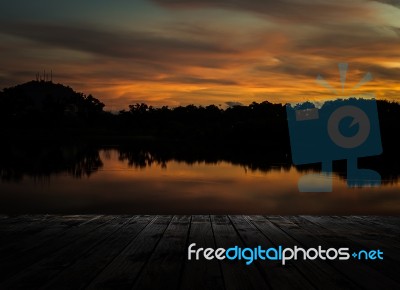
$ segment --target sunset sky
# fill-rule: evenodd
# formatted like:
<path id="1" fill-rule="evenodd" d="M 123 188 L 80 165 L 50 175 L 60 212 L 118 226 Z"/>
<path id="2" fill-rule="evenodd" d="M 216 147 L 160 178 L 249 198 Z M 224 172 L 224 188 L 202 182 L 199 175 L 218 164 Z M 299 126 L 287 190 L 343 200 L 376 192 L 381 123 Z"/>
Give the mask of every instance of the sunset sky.
<path id="1" fill-rule="evenodd" d="M 364 90 L 374 92 L 378 98 L 400 99 L 400 0 L 371 1 L 367 0 L 284 0 L 126 0 L 114 1 L 96 0 L 76 1 L 16 0 L 0 2 L 0 89 L 32 80 L 38 71 L 53 71 L 54 81 L 68 85 L 78 91 L 95 96 L 104 102 L 107 110 L 117 110 L 127 108 L 128 104 L 143 102 L 156 106 L 196 105 L 241 103 L 248 104 L 254 101 L 289 102 L 330 98 L 331 92 L 315 83 L 318 73 L 343 95 L 357 94 Z M 341 92 L 338 68 L 338 62 L 349 62 L 346 90 Z M 354 91 L 349 90 L 369 71 L 375 78 L 361 89 Z"/>

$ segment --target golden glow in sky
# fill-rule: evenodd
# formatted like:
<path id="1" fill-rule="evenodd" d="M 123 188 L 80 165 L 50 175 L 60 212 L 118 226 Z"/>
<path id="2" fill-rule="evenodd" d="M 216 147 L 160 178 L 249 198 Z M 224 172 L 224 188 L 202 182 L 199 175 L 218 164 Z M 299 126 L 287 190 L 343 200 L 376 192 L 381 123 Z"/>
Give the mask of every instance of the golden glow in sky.
<path id="1" fill-rule="evenodd" d="M 329 98 L 329 91 L 317 85 L 315 79 L 320 73 L 334 88 L 341 88 L 337 64 L 341 62 L 349 62 L 347 85 L 352 88 L 367 72 L 371 72 L 374 80 L 362 87 L 362 91 L 372 91 L 379 97 L 395 100 L 399 97 L 400 55 L 400 7 L 396 1 L 348 0 L 331 1 L 319 0 L 250 0 L 246 1 L 178 0 L 100 1 L 70 1 L 60 4 L 53 1 L 20 1 L 1 3 L 0 30 L 0 87 L 5 87 L 32 80 L 38 71 L 53 69 L 54 81 L 68 85 L 86 94 L 92 94 L 104 102 L 107 110 L 118 110 L 127 108 L 129 104 L 143 102 L 156 106 L 224 104 L 231 101 L 248 104 L 254 101 L 289 102 Z"/>

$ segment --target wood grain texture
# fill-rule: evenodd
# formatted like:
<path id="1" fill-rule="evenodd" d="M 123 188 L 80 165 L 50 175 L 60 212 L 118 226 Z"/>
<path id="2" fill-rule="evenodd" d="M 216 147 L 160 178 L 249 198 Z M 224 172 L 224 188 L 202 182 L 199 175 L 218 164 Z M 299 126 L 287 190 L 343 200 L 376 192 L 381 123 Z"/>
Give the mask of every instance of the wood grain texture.
<path id="1" fill-rule="evenodd" d="M 13 216 L 1 215 L 0 220 L 0 289 L 182 289 L 383 289 L 400 289 L 400 217 L 358 216 L 289 216 L 195 215 L 191 216 L 155 215 L 117 216 L 83 215 L 58 216 L 54 215 L 29 215 Z M 283 267 L 279 261 L 256 260 L 248 266 L 243 259 L 239 261 L 195 259 L 188 260 L 188 246 L 196 242 L 196 248 L 225 248 L 234 246 L 254 248 L 260 246 L 264 248 L 278 246 L 312 248 L 321 247 L 347 247 L 354 251 L 362 249 L 380 249 L 384 251 L 384 260 L 360 261 L 352 258 L 348 261 L 304 260 L 290 261 Z"/>

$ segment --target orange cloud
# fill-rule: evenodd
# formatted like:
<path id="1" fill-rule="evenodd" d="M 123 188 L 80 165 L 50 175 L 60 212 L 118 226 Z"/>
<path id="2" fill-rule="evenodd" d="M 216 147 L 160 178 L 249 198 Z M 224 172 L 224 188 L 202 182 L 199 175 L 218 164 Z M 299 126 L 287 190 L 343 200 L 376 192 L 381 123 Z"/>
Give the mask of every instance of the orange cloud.
<path id="1" fill-rule="evenodd" d="M 337 62 L 349 62 L 348 86 L 355 85 L 366 72 L 371 72 L 375 79 L 360 90 L 372 90 L 381 98 L 397 99 L 399 87 L 398 78 L 400 74 L 400 43 L 399 30 L 379 7 L 386 4 L 369 5 L 373 2 L 361 0 L 332 2 L 328 4 L 322 1 L 177 1 L 165 1 L 159 0 L 151 2 L 161 6 L 161 12 L 171 16 L 169 21 L 160 23 L 154 15 L 154 26 L 147 28 L 139 27 L 130 30 L 116 25 L 103 25 L 108 19 L 99 19 L 97 23 L 28 20 L 24 22 L 0 19 L 1 51 L 3 56 L 0 60 L 0 86 L 4 87 L 32 79 L 37 71 L 45 68 L 53 70 L 55 79 L 87 94 L 91 93 L 102 100 L 110 111 L 127 108 L 132 103 L 145 102 L 155 106 L 167 105 L 172 106 L 191 104 L 201 105 L 239 102 L 246 104 L 256 101 L 289 102 L 327 98 L 331 93 L 314 82 L 319 73 L 335 87 L 340 88 Z M 230 13 L 244 16 L 237 20 L 228 17 Z M 202 17 L 196 16 L 193 21 L 188 13 L 200 13 Z M 399 9 L 392 7 L 393 14 L 400 13 Z M 210 15 L 222 15 L 211 19 Z"/>

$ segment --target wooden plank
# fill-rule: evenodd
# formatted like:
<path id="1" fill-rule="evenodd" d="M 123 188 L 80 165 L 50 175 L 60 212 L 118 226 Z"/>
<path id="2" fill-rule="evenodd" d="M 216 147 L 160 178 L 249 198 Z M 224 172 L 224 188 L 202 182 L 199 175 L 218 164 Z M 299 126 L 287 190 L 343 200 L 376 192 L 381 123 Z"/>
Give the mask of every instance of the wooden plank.
<path id="1" fill-rule="evenodd" d="M 352 217 L 338 217 L 334 221 L 338 225 L 334 227 L 337 229 L 340 228 L 342 234 L 350 234 L 351 239 L 356 242 L 372 248 L 377 247 L 383 248 L 388 251 L 391 251 L 390 259 L 393 259 L 400 263 L 400 234 L 397 234 L 385 229 L 380 228 L 380 226 L 375 224 L 370 224 L 364 220 L 358 220 Z"/>
<path id="2" fill-rule="evenodd" d="M 121 290 L 126 289 L 131 289 L 135 281 L 139 275 L 143 267 L 150 257 L 153 251 L 161 239 L 171 220 L 171 216 L 157 216 L 154 220 L 150 222 L 148 226 L 116 257 L 88 286 L 87 289 L 117 289 Z"/>
<path id="3" fill-rule="evenodd" d="M 371 217 L 349 216 L 351 217 L 342 216 L 338 218 L 346 219 L 352 223 L 357 223 L 370 232 L 373 228 L 373 232 L 377 235 L 387 236 L 391 239 L 398 241 L 400 244 L 400 221 L 397 226 L 395 222 L 393 225 L 393 217 L 384 217 L 380 218 L 372 216 Z"/>
<path id="4" fill-rule="evenodd" d="M 304 274 L 313 282 L 317 289 L 322 287 L 325 289 L 359 289 L 359 287 L 350 279 L 338 270 L 331 261 L 316 259 L 317 260 L 299 260 L 295 262 L 295 265 L 299 265 L 300 269 L 304 270 Z M 285 244 L 291 247 L 298 246 L 306 249 L 311 248 L 316 248 L 320 246 L 324 247 L 324 245 L 319 243 L 313 239 L 308 239 L 307 234 L 302 228 L 283 217 L 279 216 L 269 216 L 266 217 L 269 222 L 281 230 L 290 240 L 290 242 Z M 298 263 L 302 261 L 303 265 Z"/>
<path id="5" fill-rule="evenodd" d="M 31 216 L 22 216 L 19 218 L 12 219 L 9 223 L 0 225 L 0 245 L 5 244 L 1 242 L 5 239 L 11 239 L 16 235 L 21 236 L 26 234 L 31 236 L 40 231 L 47 228 L 48 225 L 54 223 L 64 223 L 69 226 L 77 225 L 86 222 L 91 219 L 95 215 L 75 216 L 69 216 L 47 215 L 35 215 Z"/>
<path id="6" fill-rule="evenodd" d="M 199 260 L 192 259 L 190 261 L 186 259 L 184 265 L 180 288 L 183 290 L 189 289 L 200 290 L 205 289 L 214 290 L 225 289 L 219 261 L 215 259 L 213 260 L 207 260 L 203 259 Z M 196 243 L 196 248 L 216 248 L 210 216 L 206 215 L 205 216 L 197 215 L 192 216 L 188 244 Z"/>
<path id="7" fill-rule="evenodd" d="M 35 263 L 78 239 L 80 235 L 83 235 L 97 229 L 97 228 L 116 217 L 111 216 L 107 216 L 96 219 L 92 219 L 77 226 L 67 230 L 60 236 L 53 240 L 48 242 L 44 241 L 39 237 L 33 237 L 27 240 L 28 245 L 27 249 L 23 248 L 10 253 L 14 254 L 13 255 L 0 259 L 0 282 L 23 270 L 34 263 Z M 33 248 L 29 247 L 29 242 L 37 246 Z"/>
<path id="8" fill-rule="evenodd" d="M 81 231 L 75 231 L 72 241 L 65 245 L 59 250 L 50 255 L 46 252 L 42 252 L 43 256 L 38 261 L 19 273 L 6 280 L 3 284 L 5 288 L 7 288 L 12 285 L 12 289 L 25 289 L 28 287 L 37 287 L 41 286 L 51 279 L 79 258 L 83 254 L 99 243 L 117 230 L 131 219 L 127 217 L 120 217 L 116 218 L 110 217 L 110 219 L 104 222 L 94 230 L 88 232 L 87 227 L 83 227 Z M 62 242 L 63 240 L 58 241 Z"/>
<path id="9" fill-rule="evenodd" d="M 53 219 L 56 217 L 49 215 L 22 215 L 24 216 L 19 216 L 7 219 L 0 224 L 0 231 L 2 234 L 0 237 L 0 244 L 2 244 L 4 239 L 15 234 L 19 234 L 24 231 L 27 231 L 34 234 L 34 227 L 43 227 L 44 221 L 48 221 Z"/>
<path id="10" fill-rule="evenodd" d="M 394 226 L 397 231 L 399 231 L 400 223 L 400 216 L 353 216 L 367 221 L 373 221 L 381 225 L 387 225 Z"/>
<path id="11" fill-rule="evenodd" d="M 0 230 L 2 227 L 6 227 L 13 224 L 28 222 L 32 220 L 32 219 L 36 219 L 40 218 L 41 220 L 44 216 L 48 216 L 46 215 L 8 215 L 8 217 L 4 219 L 0 219 Z"/>
<path id="12" fill-rule="evenodd" d="M 150 222 L 154 219 L 154 216 L 135 216 L 128 222 L 98 245 L 82 255 L 78 260 L 63 271 L 47 284 L 41 288 L 50 290 L 55 289 L 61 290 L 64 289 L 82 289 L 92 281 L 100 271 L 104 269 Z"/>
<path id="13" fill-rule="evenodd" d="M 270 287 L 266 281 L 264 276 L 260 273 L 254 264 L 251 264 L 247 266 L 243 260 L 237 260 L 231 261 L 223 260 L 221 263 L 222 272 L 226 289 L 236 289 L 240 290 L 251 289 L 270 289 Z M 227 216 L 217 216 L 213 215 L 211 216 L 213 231 L 214 231 L 216 247 L 219 248 L 229 248 L 235 246 L 243 248 L 244 244 L 238 235 L 235 229 Z"/>
<path id="14" fill-rule="evenodd" d="M 366 261 L 363 263 L 379 272 L 383 272 L 392 279 L 400 283 L 400 277 L 398 274 L 400 270 L 400 248 L 396 246 L 395 240 L 388 238 L 386 234 L 380 234 L 378 235 L 373 233 L 373 228 L 366 226 L 363 224 L 355 223 L 352 218 L 335 217 L 335 218 L 305 217 L 305 218 L 313 220 L 333 232 L 337 236 L 347 237 L 348 241 L 348 246 L 356 250 L 364 249 L 367 250 L 374 250 L 379 249 L 384 250 L 384 261 L 378 263 L 377 261 Z"/>
<path id="15" fill-rule="evenodd" d="M 181 276 L 181 272 L 186 255 L 186 252 L 190 222 L 191 216 L 174 216 L 172 220 L 150 258 L 141 272 L 132 289 L 178 289 Z"/>
<path id="16" fill-rule="evenodd" d="M 397 224 L 400 219 L 390 217 L 335 216 L 331 217 L 267 216 L 177 216 L 173 218 L 169 216 L 103 216 L 83 216 L 25 215 L 21 216 L 8 216 L 0 221 L 0 252 L 0 289 L 29 289 L 41 287 L 47 289 L 146 289 L 158 286 L 167 289 L 275 289 L 287 288 L 328 289 L 335 288 L 350 289 L 357 288 L 374 289 L 378 287 L 384 289 L 400 289 L 400 238 Z M 244 261 L 212 260 L 187 261 L 187 246 L 196 241 L 196 247 L 227 248 L 232 246 L 247 247 L 276 245 L 314 247 L 320 245 L 330 247 L 348 247 L 352 249 L 370 249 L 378 247 L 385 250 L 385 260 L 365 262 L 353 260 L 345 261 L 297 261 L 286 265 L 258 260 L 248 267 Z"/>
<path id="17" fill-rule="evenodd" d="M 374 226 L 366 225 L 366 222 L 357 222 L 353 217 L 334 217 L 330 219 L 327 219 L 319 217 L 312 217 L 315 222 L 319 222 L 323 227 L 328 228 L 337 234 L 348 237 L 358 249 L 364 247 L 370 249 L 375 249 L 380 248 L 391 254 L 387 256 L 386 263 L 400 263 L 400 241 L 398 235 L 387 232 L 382 232 Z M 303 217 L 307 219 L 309 217 Z"/>
<path id="18" fill-rule="evenodd" d="M 71 228 L 83 225 L 93 220 L 102 217 L 100 216 L 89 216 L 79 217 L 75 216 L 71 217 L 59 216 L 53 216 L 53 218 L 46 219 L 34 224 L 29 224 L 25 230 L 25 228 L 21 228 L 16 232 L 7 236 L 2 239 L 2 244 L 0 247 L 0 258 L 5 259 L 12 255 L 13 256 L 24 255 L 22 254 L 41 245 L 49 243 L 53 240 L 62 235 Z"/>
<path id="19" fill-rule="evenodd" d="M 17 218 L 6 224 L 0 225 L 0 248 L 3 248 L 8 245 L 10 241 L 14 241 L 29 236 L 31 237 L 37 233 L 45 229 L 50 225 L 54 223 L 63 224 L 70 226 L 81 223 L 85 222 L 91 219 L 92 215 L 78 216 L 69 216 L 47 215 L 34 215 L 32 216 L 29 215 L 25 216 L 21 216 L 21 218 Z"/>
<path id="20" fill-rule="evenodd" d="M 255 263 L 262 275 L 266 277 L 268 283 L 272 289 L 282 288 L 295 289 L 314 289 L 313 284 L 303 275 L 301 273 L 297 267 L 293 267 L 293 265 L 289 265 L 283 266 L 280 261 L 256 260 Z M 261 246 L 262 248 L 275 247 L 279 244 L 279 242 L 268 240 L 269 235 L 265 235 L 265 230 L 264 221 L 257 221 L 261 226 L 261 230 L 258 228 L 247 219 L 242 216 L 230 216 L 230 218 L 239 235 L 242 239 L 246 247 L 255 248 Z M 275 231 L 278 229 L 274 228 L 271 230 Z"/>
<path id="21" fill-rule="evenodd" d="M 360 287 L 367 289 L 375 289 L 385 287 L 388 289 L 397 289 L 400 285 L 395 281 L 388 277 L 381 271 L 377 271 L 360 261 L 351 259 L 342 262 L 338 261 L 332 261 L 332 265 L 340 271 Z M 355 246 L 347 236 L 338 234 L 316 222 L 312 222 L 302 217 L 290 217 L 290 220 L 299 225 L 307 234 L 303 235 L 302 240 L 303 242 L 307 241 L 311 245 L 316 245 L 314 244 L 322 245 L 326 247 L 334 247 L 336 248 L 347 247 L 351 250 L 355 250 Z M 329 220 L 329 217 L 318 217 L 318 219 L 322 219 Z"/>
<path id="22" fill-rule="evenodd" d="M 295 276 L 290 273 L 286 274 L 284 271 L 286 271 L 295 269 L 302 274 L 300 276 L 303 282 L 311 284 L 313 286 L 308 286 L 300 284 L 296 284 L 300 278 L 296 278 L 293 282 L 296 287 L 300 289 L 311 288 L 319 289 L 323 286 L 324 289 L 336 289 L 340 288 L 351 289 L 358 289 L 358 287 L 329 264 L 322 264 L 321 261 L 315 260 L 305 260 L 299 259 L 295 261 L 288 261 L 285 266 L 282 266 L 279 261 L 274 269 L 274 273 L 278 275 L 278 273 L 283 272 L 282 275 L 288 275 L 287 280 L 292 280 Z M 272 240 L 272 244 L 276 247 L 280 245 L 284 247 L 294 248 L 294 246 L 301 247 L 301 243 L 295 239 L 284 230 L 275 224 L 263 217 L 248 216 L 246 218 L 252 222 L 261 232 Z M 281 217 L 273 217 L 274 220 L 278 221 L 282 219 Z M 292 228 L 287 230 L 291 232 Z M 316 247 L 315 243 L 312 247 Z"/>

